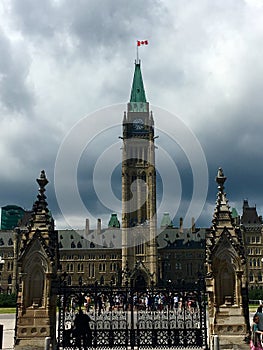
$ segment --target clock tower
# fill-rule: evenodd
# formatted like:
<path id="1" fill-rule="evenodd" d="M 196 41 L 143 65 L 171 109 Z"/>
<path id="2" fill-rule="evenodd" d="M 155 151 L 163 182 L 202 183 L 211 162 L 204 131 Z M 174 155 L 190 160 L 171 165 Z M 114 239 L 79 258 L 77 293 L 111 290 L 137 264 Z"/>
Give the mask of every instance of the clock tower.
<path id="1" fill-rule="evenodd" d="M 127 105 L 127 113 L 124 111 L 123 126 L 122 169 L 122 269 L 139 285 L 149 285 L 151 281 L 157 282 L 156 219 L 156 182 L 154 132 L 154 122 L 152 113 L 149 109 L 149 104 L 146 99 L 141 70 L 140 62 L 136 61 L 132 87 L 131 92 L 130 101 Z"/>

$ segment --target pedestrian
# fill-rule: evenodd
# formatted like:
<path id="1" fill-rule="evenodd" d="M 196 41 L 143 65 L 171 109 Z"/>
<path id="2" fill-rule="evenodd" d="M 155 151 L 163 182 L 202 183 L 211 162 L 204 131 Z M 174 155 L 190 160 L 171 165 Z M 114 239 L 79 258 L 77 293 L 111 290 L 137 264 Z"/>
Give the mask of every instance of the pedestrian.
<path id="1" fill-rule="evenodd" d="M 90 323 L 90 318 L 87 314 L 83 314 L 83 311 L 80 309 L 77 315 L 76 315 L 74 327 L 74 334 L 75 340 L 76 338 L 75 344 L 78 349 L 82 349 L 82 345 L 84 349 L 84 350 L 88 350 L 88 347 L 91 347 L 92 343 L 91 335 L 91 331 L 89 321 Z"/>
<path id="2" fill-rule="evenodd" d="M 173 304 L 175 309 L 179 308 L 178 307 L 178 303 L 179 299 L 177 295 L 175 295 L 173 299 Z"/>
<path id="3" fill-rule="evenodd" d="M 263 333 L 263 331 L 260 331 L 259 328 L 259 317 L 256 313 L 253 318 L 252 331 L 252 339 L 250 343 L 250 349 L 253 350 L 261 350 L 262 348 L 261 340 L 261 336 Z"/>
<path id="4" fill-rule="evenodd" d="M 90 308 L 91 301 L 91 297 L 89 295 L 85 297 L 86 302 L 85 302 L 84 306 L 86 307 L 86 311 L 89 312 Z"/>
<path id="5" fill-rule="evenodd" d="M 258 308 L 256 314 L 259 318 L 259 320 L 258 327 L 260 331 L 263 331 L 263 308 L 262 303 Z"/>

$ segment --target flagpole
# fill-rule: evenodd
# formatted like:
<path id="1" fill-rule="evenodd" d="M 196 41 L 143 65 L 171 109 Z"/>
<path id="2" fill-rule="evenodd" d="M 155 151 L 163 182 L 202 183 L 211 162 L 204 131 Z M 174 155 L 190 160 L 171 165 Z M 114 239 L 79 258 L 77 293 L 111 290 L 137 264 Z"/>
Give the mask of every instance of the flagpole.
<path id="1" fill-rule="evenodd" d="M 139 61 L 139 57 L 138 46 L 138 42 L 136 42 L 137 52 L 137 62 L 136 62 L 138 65 Z"/>

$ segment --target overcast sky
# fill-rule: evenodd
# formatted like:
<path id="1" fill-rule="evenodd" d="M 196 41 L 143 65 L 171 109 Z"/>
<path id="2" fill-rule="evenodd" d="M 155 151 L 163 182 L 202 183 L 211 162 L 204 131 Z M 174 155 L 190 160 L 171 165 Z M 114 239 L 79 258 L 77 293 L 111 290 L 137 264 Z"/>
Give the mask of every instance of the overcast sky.
<path id="1" fill-rule="evenodd" d="M 120 211 L 121 176 L 120 171 L 121 154 L 120 125 L 125 107 L 129 99 L 136 54 L 136 40 L 148 40 L 149 45 L 140 48 L 139 54 L 142 61 L 142 70 L 147 99 L 152 106 L 158 137 L 156 144 L 158 179 L 158 204 L 165 201 L 165 210 L 173 213 L 178 206 L 175 222 L 178 226 L 179 216 L 184 215 L 189 207 L 194 186 L 203 191 L 205 184 L 200 183 L 200 179 L 194 184 L 194 171 L 205 165 L 195 153 L 197 140 L 204 153 L 208 168 L 208 194 L 203 208 L 204 194 L 197 193 L 194 206 L 202 208 L 197 224 L 209 227 L 211 223 L 217 188 L 214 180 L 219 166 L 223 167 L 227 179 L 226 190 L 230 205 L 241 213 L 243 199 L 248 199 L 251 206 L 257 204 L 259 214 L 263 213 L 262 183 L 263 171 L 262 155 L 263 151 L 263 2 L 259 0 L 197 0 L 193 1 L 121 0 L 42 0 L 1 0 L 0 8 L 0 205 L 17 204 L 27 209 L 31 208 L 37 194 L 37 185 L 35 181 L 41 170 L 45 168 L 50 183 L 47 187 L 48 202 L 58 228 L 73 224 L 80 228 L 84 222 L 83 215 L 71 200 L 70 188 L 73 186 L 66 174 L 60 169 L 61 180 L 57 190 L 68 203 L 64 209 L 71 218 L 65 222 L 61 213 L 61 206 L 56 199 L 54 181 L 54 171 L 59 149 L 63 151 L 67 138 L 75 133 L 76 141 L 71 141 L 77 152 L 77 187 L 93 223 L 95 217 L 101 217 L 105 226 L 111 212 Z M 99 200 L 92 176 L 98 160 L 107 168 L 113 166 L 113 173 L 107 177 L 117 200 L 113 207 L 105 205 L 106 198 Z M 161 164 L 164 151 L 174 160 L 177 171 L 174 176 L 169 178 L 171 164 Z M 78 129 L 84 117 L 86 128 L 80 134 L 87 133 L 86 143 L 78 147 Z M 105 181 L 98 176 L 96 188 L 106 194 Z M 76 153 L 68 154 L 68 165 L 73 165 Z M 180 135 L 189 132 L 189 136 L 180 141 Z M 180 129 L 176 128 L 177 119 L 181 120 Z M 165 178 L 170 188 L 169 192 L 164 182 Z M 115 157 L 109 157 L 111 148 Z"/>

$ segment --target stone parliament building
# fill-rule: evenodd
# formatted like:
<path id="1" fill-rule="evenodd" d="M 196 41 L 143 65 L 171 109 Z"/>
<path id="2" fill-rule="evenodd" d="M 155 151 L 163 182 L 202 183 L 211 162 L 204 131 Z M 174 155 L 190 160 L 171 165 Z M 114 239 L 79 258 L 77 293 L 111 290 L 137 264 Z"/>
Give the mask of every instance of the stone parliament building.
<path id="1" fill-rule="evenodd" d="M 212 228 L 197 228 L 193 218 L 191 228 L 184 228 L 183 218 L 179 219 L 178 227 L 174 225 L 168 213 L 164 213 L 161 224 L 157 229 L 156 208 L 156 184 L 154 118 L 147 101 L 141 71 L 140 62 L 135 62 L 135 68 L 130 99 L 123 117 L 122 178 L 122 219 L 113 213 L 109 219 L 108 228 L 103 229 L 101 220 L 97 219 L 97 227 L 92 229 L 87 218 L 83 230 L 54 230 L 54 221 L 49 211 L 44 192 L 48 181 L 43 170 L 37 180 L 39 186 L 39 193 L 31 211 L 26 211 L 21 215 L 21 208 L 7 205 L 2 212 L 2 229 L 0 233 L 0 284 L 1 292 L 14 293 L 19 286 L 18 300 L 20 305 L 17 338 L 22 340 L 28 330 L 22 324 L 31 312 L 41 315 L 44 325 L 47 315 L 41 308 L 50 314 L 55 312 L 55 302 L 50 287 L 59 270 L 66 272 L 66 284 L 71 285 L 86 284 L 119 285 L 123 284 L 123 273 L 128 270 L 137 286 L 148 286 L 152 283 L 166 286 L 167 282 L 189 285 L 196 283 L 200 276 L 206 277 L 207 286 L 210 324 L 212 333 L 247 335 L 247 320 L 243 310 L 246 289 L 263 289 L 261 253 L 263 249 L 262 230 L 262 219 L 257 213 L 256 207 L 250 207 L 246 199 L 243 204 L 243 212 L 240 218 L 235 209 L 230 210 L 224 189 L 225 177 L 222 169 L 218 170 L 216 180 L 218 187 L 217 201 L 212 219 Z M 44 327 L 31 326 L 31 334 L 53 335 Z M 231 327 L 225 319 L 221 325 L 220 321 L 223 314 L 231 319 Z M 45 260 L 33 254 L 40 250 Z M 22 295 L 23 288 L 27 288 L 27 295 Z M 8 226 L 8 215 L 13 223 Z M 14 218 L 17 214 L 17 225 Z M 43 301 L 43 289 L 45 297 Z"/>
<path id="2" fill-rule="evenodd" d="M 108 224 L 108 228 L 101 228 L 102 223 L 98 218 L 97 229 L 90 229 L 88 218 L 82 235 L 80 230 L 58 230 L 60 261 L 64 270 L 68 273 L 68 284 L 78 284 L 80 279 L 85 283 L 93 283 L 97 280 L 101 283 L 118 283 L 120 276 L 119 272 L 121 268 L 122 260 L 121 249 L 110 246 L 103 245 L 103 240 L 106 234 L 119 235 L 121 228 L 116 214 L 112 214 Z M 188 283 L 194 283 L 199 273 L 204 273 L 205 251 L 205 238 L 210 228 L 198 228 L 194 225 L 190 228 L 183 228 L 183 221 L 181 217 L 178 227 L 174 226 L 168 213 L 164 213 L 162 223 L 165 228 L 157 239 L 157 244 L 159 279 L 165 281 L 170 280 L 176 282 L 184 281 Z M 241 227 L 243 234 L 248 257 L 247 262 L 248 274 L 248 284 L 250 290 L 258 289 L 263 291 L 262 260 L 263 243 L 262 220 L 257 213 L 256 207 L 250 207 L 245 199 L 242 217 L 234 216 L 234 220 L 238 223 L 242 222 Z M 0 283 L 1 293 L 11 293 L 15 291 L 14 251 L 14 242 L 17 236 L 14 229 L 0 231 L 0 252 L 1 256 L 0 265 Z M 102 245 L 95 244 L 87 239 L 87 235 L 91 237 L 100 234 Z"/>
<path id="3" fill-rule="evenodd" d="M 197 276 L 204 273 L 205 249 L 205 239 L 207 228 L 197 228 L 193 218 L 192 227 L 188 228 L 183 227 L 183 219 L 180 218 L 178 227 L 175 227 L 168 213 L 164 213 L 159 231 L 156 226 L 156 188 L 154 130 L 154 120 L 146 98 L 141 71 L 140 63 L 136 63 L 130 98 L 123 120 L 122 190 L 123 210 L 122 223 L 114 212 L 109 219 L 108 228 L 103 229 L 101 220 L 97 219 L 97 226 L 94 230 L 90 228 L 89 219 L 86 219 L 83 230 L 58 230 L 58 237 L 60 263 L 63 271 L 68 273 L 67 281 L 68 285 L 77 284 L 81 281 L 87 284 L 97 281 L 102 284 L 116 284 L 121 283 L 121 273 L 127 266 L 131 269 L 135 266 L 139 269 L 138 282 L 147 284 L 151 281 L 165 284 L 168 280 L 178 283 L 195 283 Z M 4 263 L 0 264 L 1 274 L 0 286 L 2 292 L 15 292 L 15 277 L 14 256 L 15 242 L 27 227 L 31 218 L 32 211 L 25 211 L 22 217 L 22 208 L 9 205 L 2 209 L 2 229 L 0 233 L 0 255 Z M 141 180 L 148 185 L 148 195 L 143 194 L 146 190 L 140 181 L 131 201 L 130 185 L 137 179 Z M 146 199 L 141 207 L 139 204 L 143 195 Z M 15 216 L 19 224 L 15 230 Z"/>

